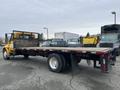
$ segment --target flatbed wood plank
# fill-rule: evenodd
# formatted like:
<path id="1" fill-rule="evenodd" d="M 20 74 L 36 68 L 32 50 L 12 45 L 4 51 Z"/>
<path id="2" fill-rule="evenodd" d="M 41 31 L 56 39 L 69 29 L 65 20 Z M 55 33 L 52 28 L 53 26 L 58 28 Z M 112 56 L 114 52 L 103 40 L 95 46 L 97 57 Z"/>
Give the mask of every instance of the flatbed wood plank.
<path id="1" fill-rule="evenodd" d="M 29 49 L 38 50 L 36 49 L 41 50 L 54 50 L 52 51 L 56 50 L 60 50 L 63 51 L 61 50 L 70 51 L 76 51 L 81 52 L 79 51 L 84 52 L 84 51 L 87 52 L 107 52 L 113 49 L 111 48 L 98 48 L 84 47 L 22 47 L 18 49 L 22 49 L 31 50 Z"/>

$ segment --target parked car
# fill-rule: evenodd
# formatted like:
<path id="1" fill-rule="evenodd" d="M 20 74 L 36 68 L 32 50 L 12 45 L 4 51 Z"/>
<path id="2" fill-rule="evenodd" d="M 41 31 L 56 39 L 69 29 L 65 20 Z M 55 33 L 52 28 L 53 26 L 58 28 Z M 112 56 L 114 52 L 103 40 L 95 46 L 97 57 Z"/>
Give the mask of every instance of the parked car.
<path id="1" fill-rule="evenodd" d="M 81 45 L 78 39 L 76 38 L 74 39 L 69 39 L 67 42 L 69 47 L 80 47 Z"/>
<path id="2" fill-rule="evenodd" d="M 53 39 L 50 45 L 52 47 L 67 47 L 68 46 L 67 42 L 62 39 Z"/>
<path id="3" fill-rule="evenodd" d="M 43 47 L 49 47 L 51 43 L 51 41 L 45 41 L 41 43 L 40 46 Z"/>
<path id="4" fill-rule="evenodd" d="M 67 47 L 68 46 L 67 42 L 62 39 L 54 39 L 46 41 L 45 41 L 39 46 L 44 47 Z"/>

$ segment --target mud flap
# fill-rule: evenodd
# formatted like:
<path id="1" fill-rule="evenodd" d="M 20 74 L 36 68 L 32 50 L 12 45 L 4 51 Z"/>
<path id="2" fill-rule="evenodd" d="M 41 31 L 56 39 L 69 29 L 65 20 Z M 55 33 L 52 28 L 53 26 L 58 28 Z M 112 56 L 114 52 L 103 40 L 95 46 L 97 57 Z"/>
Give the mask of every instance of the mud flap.
<path id="1" fill-rule="evenodd" d="M 102 58 L 101 61 L 101 71 L 104 72 L 110 72 L 112 69 L 112 64 L 111 66 L 112 62 L 112 59 L 110 58 Z"/>

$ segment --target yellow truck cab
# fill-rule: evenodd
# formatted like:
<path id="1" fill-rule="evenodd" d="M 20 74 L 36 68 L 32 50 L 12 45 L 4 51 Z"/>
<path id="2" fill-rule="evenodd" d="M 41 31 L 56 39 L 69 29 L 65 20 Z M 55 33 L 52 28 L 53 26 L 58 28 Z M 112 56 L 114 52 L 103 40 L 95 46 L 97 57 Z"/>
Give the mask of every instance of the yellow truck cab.
<path id="1" fill-rule="evenodd" d="M 13 56 L 17 54 L 15 51 L 16 48 L 22 47 L 26 47 L 39 46 L 39 38 L 40 34 L 34 32 L 30 32 L 20 31 L 13 30 L 13 32 L 11 33 L 6 33 L 5 36 L 5 43 L 6 43 L 3 48 L 3 58 L 6 59 L 10 59 L 10 56 Z M 29 56 L 24 54 L 24 57 L 28 57 Z"/>

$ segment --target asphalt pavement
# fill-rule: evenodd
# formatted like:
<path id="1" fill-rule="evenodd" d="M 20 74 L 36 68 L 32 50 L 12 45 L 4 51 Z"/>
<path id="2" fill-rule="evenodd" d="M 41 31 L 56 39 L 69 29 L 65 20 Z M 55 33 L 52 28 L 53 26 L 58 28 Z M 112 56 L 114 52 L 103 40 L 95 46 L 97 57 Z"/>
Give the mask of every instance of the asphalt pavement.
<path id="1" fill-rule="evenodd" d="M 30 57 L 29 59 L 25 59 L 21 56 L 12 58 L 11 60 L 3 60 L 2 55 L 2 51 L 0 54 L 0 90 L 120 90 L 120 57 L 117 57 L 117 60 L 116 65 L 115 65 L 110 73 L 104 73 L 100 72 L 100 70 L 92 68 L 91 66 L 87 66 L 84 61 L 80 63 L 78 68 L 77 69 L 73 71 L 69 71 L 64 73 L 56 73 L 49 71 L 47 66 L 46 59 L 47 58 L 39 57 L 40 56 L 34 57 Z"/>

